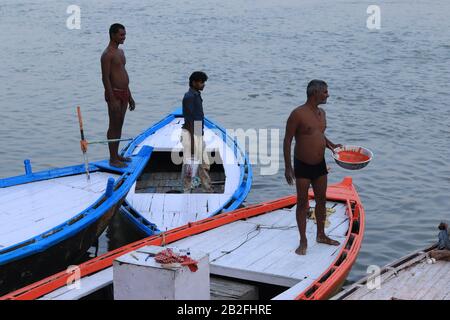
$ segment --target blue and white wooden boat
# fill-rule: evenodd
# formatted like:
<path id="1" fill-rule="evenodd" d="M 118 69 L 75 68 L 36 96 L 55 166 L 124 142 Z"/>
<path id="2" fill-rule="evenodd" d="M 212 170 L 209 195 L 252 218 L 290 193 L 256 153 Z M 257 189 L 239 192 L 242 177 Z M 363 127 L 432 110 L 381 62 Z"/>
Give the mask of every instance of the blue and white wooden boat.
<path id="1" fill-rule="evenodd" d="M 95 243 L 141 173 L 150 157 L 152 150 L 149 146 L 142 149 L 132 157 L 132 162 L 125 168 L 110 167 L 108 160 L 89 163 L 90 179 L 87 179 L 84 164 L 34 173 L 28 160 L 25 161 L 25 175 L 0 179 L 0 293 L 5 293 L 46 276 L 49 269 L 53 271 L 57 268 L 64 268 L 70 264 L 79 262 L 79 258 Z"/>
<path id="2" fill-rule="evenodd" d="M 181 107 L 139 135 L 122 150 L 122 155 L 127 156 L 137 154 L 145 145 L 153 148 L 152 156 L 144 171 L 130 190 L 120 212 L 133 223 L 143 235 L 148 236 L 176 228 L 189 222 L 193 222 L 241 207 L 250 190 L 252 181 L 252 170 L 247 156 L 238 145 L 236 140 L 227 135 L 226 131 L 209 119 L 205 117 L 204 130 L 204 139 L 208 156 L 214 160 L 210 172 L 214 193 L 202 193 L 200 189 L 195 189 L 190 193 L 183 193 L 181 172 L 182 168 L 182 162 L 173 163 L 172 152 L 182 155 L 183 148 L 180 140 L 181 130 L 184 120 Z"/>

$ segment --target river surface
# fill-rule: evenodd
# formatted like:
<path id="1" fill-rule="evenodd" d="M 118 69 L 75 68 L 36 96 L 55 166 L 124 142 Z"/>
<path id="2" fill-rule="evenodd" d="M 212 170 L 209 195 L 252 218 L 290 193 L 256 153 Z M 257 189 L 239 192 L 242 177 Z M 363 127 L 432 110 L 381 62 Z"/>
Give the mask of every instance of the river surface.
<path id="1" fill-rule="evenodd" d="M 285 122 L 292 109 L 306 101 L 305 87 L 312 78 L 322 79 L 328 82 L 330 97 L 324 107 L 327 112 L 327 136 L 335 143 L 362 145 L 373 151 L 375 159 L 365 168 L 358 171 L 348 171 L 336 166 L 328 150 L 325 158 L 331 168 L 329 183 L 335 183 L 350 174 L 363 202 L 366 214 L 366 229 L 361 251 L 348 279 L 354 281 L 365 275 L 369 265 L 381 266 L 437 240 L 437 225 L 450 217 L 450 71 L 450 2 L 446 0 L 389 1 L 341 0 L 238 0 L 216 1 L 204 0 L 156 1 L 36 1 L 1 0 L 0 7 L 1 50 L 0 95 L 0 178 L 23 173 L 23 159 L 31 159 L 34 171 L 81 163 L 83 159 L 80 150 L 76 105 L 81 106 L 87 139 L 104 139 L 108 123 L 99 62 L 100 56 L 108 42 L 108 29 L 111 23 L 120 22 L 126 26 L 127 38 L 124 45 L 131 88 L 136 104 L 136 111 L 127 113 L 123 133 L 124 138 L 135 136 L 179 106 L 187 85 L 187 79 L 192 71 L 203 70 L 210 76 L 203 94 L 205 114 L 225 128 L 262 131 L 268 130 L 275 151 L 271 156 L 274 172 L 267 175 L 268 166 L 259 157 L 254 165 L 254 182 L 246 203 L 256 203 L 292 194 L 296 190 L 285 182 L 282 150 Z M 100 241 L 102 251 L 127 241 L 116 224 Z M 75 3 L 81 10 L 81 29 L 68 29 L 66 8 Z M 381 20 L 380 29 L 370 30 L 366 25 L 368 5 L 380 6 Z M 107 157 L 107 146 L 96 145 L 89 148 L 89 161 Z"/>

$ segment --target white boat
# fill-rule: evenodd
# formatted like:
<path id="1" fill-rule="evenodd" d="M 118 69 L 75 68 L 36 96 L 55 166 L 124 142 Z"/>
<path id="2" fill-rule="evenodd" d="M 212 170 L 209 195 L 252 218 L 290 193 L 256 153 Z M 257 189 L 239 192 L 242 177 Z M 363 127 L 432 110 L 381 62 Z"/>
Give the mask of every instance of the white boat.
<path id="1" fill-rule="evenodd" d="M 209 158 L 214 160 L 210 169 L 210 173 L 214 193 L 204 193 L 200 188 L 194 189 L 189 193 L 183 193 L 181 174 L 182 169 L 181 158 L 183 148 L 180 141 L 181 129 L 184 122 L 181 107 L 158 123 L 152 126 L 128 144 L 122 151 L 122 155 L 127 156 L 137 154 L 145 145 L 153 148 L 152 156 L 144 171 L 130 190 L 121 211 L 144 235 L 148 236 L 179 227 L 187 223 L 196 221 L 213 216 L 219 213 L 233 210 L 241 206 L 250 190 L 252 181 L 252 169 L 247 157 L 238 145 L 236 141 L 227 135 L 225 130 L 207 118 L 205 119 L 204 138 L 207 153 Z M 179 163 L 174 163 L 172 155 L 176 156 Z"/>

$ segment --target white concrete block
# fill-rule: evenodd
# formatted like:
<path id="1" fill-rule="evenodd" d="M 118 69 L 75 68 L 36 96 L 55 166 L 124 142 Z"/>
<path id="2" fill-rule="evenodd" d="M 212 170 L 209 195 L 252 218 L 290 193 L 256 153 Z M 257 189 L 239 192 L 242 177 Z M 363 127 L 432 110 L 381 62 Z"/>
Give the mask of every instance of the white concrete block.
<path id="1" fill-rule="evenodd" d="M 198 262 L 198 270 L 194 273 L 186 266 L 177 266 L 171 267 L 163 266 L 155 261 L 153 255 L 165 250 L 168 247 L 146 246 L 130 253 L 124 255 L 116 259 L 113 264 L 114 300 L 210 300 L 210 278 L 209 255 L 202 252 L 190 252 L 190 257 Z M 176 254 L 181 248 L 171 247 Z M 184 251 L 180 254 L 186 254 Z"/>

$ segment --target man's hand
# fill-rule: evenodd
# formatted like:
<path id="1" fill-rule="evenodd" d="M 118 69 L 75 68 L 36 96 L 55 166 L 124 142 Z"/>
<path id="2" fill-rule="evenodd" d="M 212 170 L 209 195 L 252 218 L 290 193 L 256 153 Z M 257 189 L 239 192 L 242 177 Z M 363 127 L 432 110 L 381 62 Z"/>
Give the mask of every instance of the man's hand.
<path id="1" fill-rule="evenodd" d="M 334 150 L 337 148 L 343 147 L 343 145 L 341 144 L 331 144 L 329 147 L 332 152 L 334 153 Z"/>
<path id="2" fill-rule="evenodd" d="M 295 180 L 295 175 L 294 171 L 291 166 L 290 168 L 285 168 L 285 176 L 286 180 L 289 185 L 293 185 Z"/>
<path id="3" fill-rule="evenodd" d="M 134 99 L 130 96 L 129 103 L 129 110 L 131 111 L 135 110 L 135 103 Z"/>

